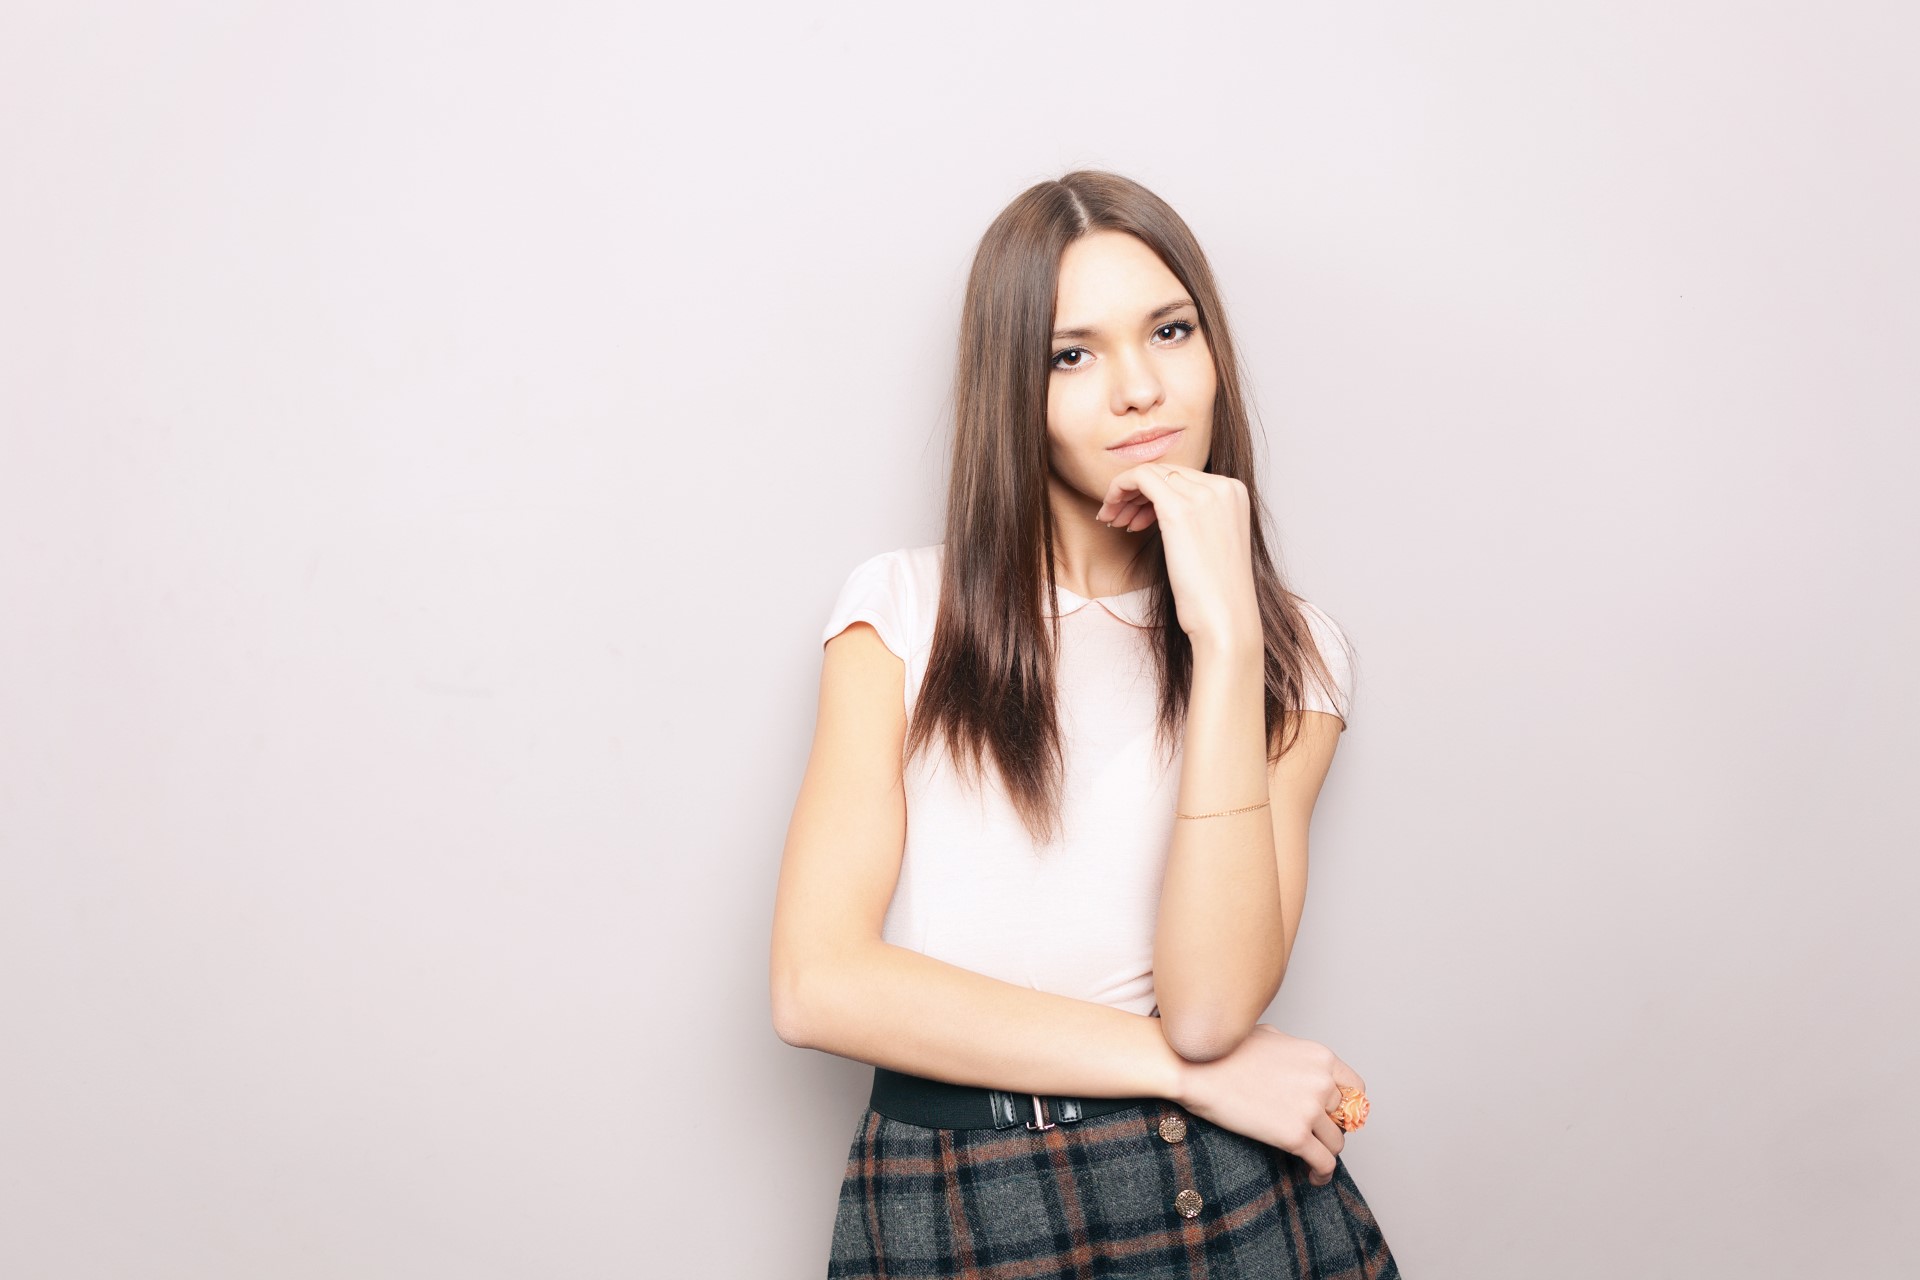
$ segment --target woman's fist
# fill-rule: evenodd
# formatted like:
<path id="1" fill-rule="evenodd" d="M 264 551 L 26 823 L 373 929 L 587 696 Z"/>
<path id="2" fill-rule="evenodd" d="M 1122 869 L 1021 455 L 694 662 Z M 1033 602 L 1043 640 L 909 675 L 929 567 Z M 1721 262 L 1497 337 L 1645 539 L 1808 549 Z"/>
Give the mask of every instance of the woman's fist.
<path id="1" fill-rule="evenodd" d="M 1181 1105 L 1193 1114 L 1222 1127 L 1295 1154 L 1309 1165 L 1314 1185 L 1326 1185 L 1334 1177 L 1336 1156 L 1343 1150 L 1345 1135 L 1330 1114 L 1340 1106 L 1342 1084 L 1365 1091 L 1363 1079 L 1325 1045 L 1290 1035 L 1269 1024 L 1261 1023 L 1230 1053 L 1216 1060 L 1187 1063 Z"/>

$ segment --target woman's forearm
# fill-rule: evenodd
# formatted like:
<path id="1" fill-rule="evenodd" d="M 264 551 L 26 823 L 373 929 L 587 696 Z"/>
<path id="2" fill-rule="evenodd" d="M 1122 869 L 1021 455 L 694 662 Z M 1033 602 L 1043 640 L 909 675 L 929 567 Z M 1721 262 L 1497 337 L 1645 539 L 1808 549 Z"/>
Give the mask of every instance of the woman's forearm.
<path id="1" fill-rule="evenodd" d="M 1259 808 L 1223 816 L 1176 820 L 1159 904 L 1154 947 L 1155 982 L 1165 1039 L 1185 1058 L 1204 1062 L 1227 1054 L 1249 1033 L 1279 987 L 1285 965 L 1284 926 L 1271 810 Z M 1178 812 L 1207 814 L 1259 804 L 1269 798 L 1263 650 L 1253 643 L 1231 646 L 1196 645 L 1192 690 L 1184 732 Z"/>
<path id="2" fill-rule="evenodd" d="M 1005 982 L 889 943 L 874 940 L 829 961 L 815 960 L 784 1009 L 775 1011 L 783 1040 L 900 1072 L 956 1083 L 1049 1096 L 1183 1098 L 1186 1062 L 1167 1044 L 1158 1018 Z"/>

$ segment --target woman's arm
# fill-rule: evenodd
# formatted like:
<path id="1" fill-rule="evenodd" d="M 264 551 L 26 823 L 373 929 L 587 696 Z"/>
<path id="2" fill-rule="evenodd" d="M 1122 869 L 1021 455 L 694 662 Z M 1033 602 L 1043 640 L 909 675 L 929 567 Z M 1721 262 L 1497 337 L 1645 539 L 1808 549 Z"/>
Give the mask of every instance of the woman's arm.
<path id="1" fill-rule="evenodd" d="M 1175 819 L 1153 940 L 1155 983 L 1164 1037 L 1187 1061 L 1206 1062 L 1225 1057 L 1244 1041 L 1281 984 L 1305 893 L 1306 824 L 1332 754 L 1339 719 L 1322 712 L 1305 713 L 1300 740 L 1277 767 L 1267 765 L 1264 631 L 1251 558 L 1251 495 L 1241 480 L 1161 462 L 1128 468 L 1113 478 L 1094 519 L 1135 533 L 1158 523 L 1179 622 L 1191 641 L 1194 659 L 1177 807 L 1189 819 Z"/>
<path id="2" fill-rule="evenodd" d="M 1231 1052 L 1254 1027 L 1281 985 L 1302 910 L 1306 881 L 1308 825 L 1342 726 L 1338 718 L 1321 712 L 1304 712 L 1300 737 L 1279 763 L 1269 766 L 1264 718 L 1264 653 L 1257 638 L 1195 644 L 1191 700 L 1184 735 L 1178 811 L 1204 815 L 1270 800 L 1272 807 L 1224 816 L 1176 820 L 1163 883 L 1155 936 L 1155 986 L 1166 1039 L 1186 1060 L 1211 1061 Z"/>
<path id="3" fill-rule="evenodd" d="M 907 823 L 900 757 L 905 739 L 904 664 L 867 624 L 855 624 L 827 642 L 816 734 L 786 840 L 775 906 L 770 970 L 773 1024 L 784 1042 L 930 1078 L 1024 1093 L 1091 1097 L 1183 1097 L 1185 1063 L 1168 1045 L 1156 1018 L 1008 983 L 882 941 L 882 924 L 899 875 Z"/>
<path id="4" fill-rule="evenodd" d="M 928 1078 L 1022 1093 L 1085 1097 L 1161 1097 L 1182 1101 L 1184 1061 L 1167 1045 L 1157 1018 L 1004 982 L 899 946 L 869 940 L 803 969 L 798 985 L 776 1002 L 775 1026 L 785 1042 Z"/>

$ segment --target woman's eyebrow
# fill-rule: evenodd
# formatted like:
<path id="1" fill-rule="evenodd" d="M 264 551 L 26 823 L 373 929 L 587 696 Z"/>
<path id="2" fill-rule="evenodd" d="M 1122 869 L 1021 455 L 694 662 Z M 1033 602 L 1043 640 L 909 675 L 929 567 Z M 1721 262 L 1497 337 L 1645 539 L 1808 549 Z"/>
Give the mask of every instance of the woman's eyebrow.
<path id="1" fill-rule="evenodd" d="M 1166 303 L 1150 312 L 1144 317 L 1150 323 L 1185 307 L 1191 307 L 1195 305 L 1190 299 L 1183 298 Z M 1057 330 L 1052 335 L 1053 340 L 1074 340 L 1098 336 L 1099 330 L 1089 327 L 1077 327 Z"/>

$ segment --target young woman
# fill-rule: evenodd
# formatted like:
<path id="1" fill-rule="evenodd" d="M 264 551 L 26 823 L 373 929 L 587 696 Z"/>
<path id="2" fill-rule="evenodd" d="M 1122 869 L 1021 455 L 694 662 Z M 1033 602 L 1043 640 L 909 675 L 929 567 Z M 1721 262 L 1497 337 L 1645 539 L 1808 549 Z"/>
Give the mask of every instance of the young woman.
<path id="1" fill-rule="evenodd" d="M 1281 584 L 1261 528 L 1252 435 L 1222 306 L 1208 264 L 1184 220 L 1148 190 L 1115 174 L 1079 170 L 1024 191 L 994 222 L 979 244 L 965 298 L 955 392 L 956 424 L 944 542 L 875 555 L 852 569 L 828 618 L 816 735 L 786 842 L 773 925 L 771 1007 L 782 1040 L 875 1065 L 874 1091 L 850 1149 L 831 1245 L 830 1277 L 1398 1277 L 1382 1232 L 1339 1155 L 1367 1108 L 1362 1078 L 1327 1048 L 1257 1021 L 1279 989 L 1302 914 L 1310 817 L 1352 702 L 1352 657 L 1335 621 Z"/>

